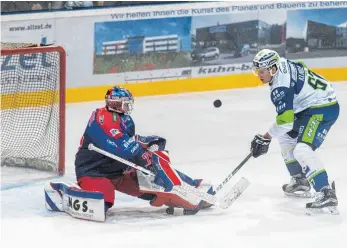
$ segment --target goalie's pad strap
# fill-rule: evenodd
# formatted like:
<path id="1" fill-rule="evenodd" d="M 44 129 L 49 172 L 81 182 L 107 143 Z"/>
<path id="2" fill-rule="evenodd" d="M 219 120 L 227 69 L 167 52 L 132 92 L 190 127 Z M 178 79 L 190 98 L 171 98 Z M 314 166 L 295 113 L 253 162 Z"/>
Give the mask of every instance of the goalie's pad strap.
<path id="1" fill-rule="evenodd" d="M 62 211 L 61 206 L 60 209 L 52 199 L 50 195 L 45 191 L 45 197 L 46 207 L 48 210 L 55 211 Z"/>

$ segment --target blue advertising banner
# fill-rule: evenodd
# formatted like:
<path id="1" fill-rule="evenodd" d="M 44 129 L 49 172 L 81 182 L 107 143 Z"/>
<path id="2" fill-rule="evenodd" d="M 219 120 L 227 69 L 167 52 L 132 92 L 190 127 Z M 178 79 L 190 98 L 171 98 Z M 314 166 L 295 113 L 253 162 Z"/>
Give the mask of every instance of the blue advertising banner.
<path id="1" fill-rule="evenodd" d="M 187 68 L 198 69 L 197 74 L 205 74 L 205 71 L 212 71 L 207 66 L 214 66 L 212 70 L 225 71 L 234 71 L 229 68 L 238 68 L 242 71 L 249 72 L 253 56 L 261 49 L 268 48 L 275 50 L 282 56 L 292 59 L 332 57 L 347 56 L 347 8 L 324 8 L 333 4 L 330 2 L 308 2 L 304 3 L 277 3 L 254 5 L 237 5 L 224 7 L 191 9 L 184 11 L 182 9 L 174 10 L 123 13 L 110 15 L 114 21 L 96 22 L 94 26 L 94 74 L 122 73 L 140 71 L 149 71 L 166 69 Z M 335 2 L 335 5 L 345 6 L 343 2 Z M 179 16 L 187 15 L 183 17 L 164 17 L 167 16 Z M 138 20 L 124 20 L 138 18 Z"/>
<path id="2" fill-rule="evenodd" d="M 221 76 L 240 75 L 251 75 L 252 58 L 260 49 L 267 48 L 275 50 L 282 56 L 295 60 L 301 60 L 313 68 L 345 68 L 347 57 L 347 1 L 291 2 L 194 2 L 153 6 L 145 6 L 110 8 L 99 10 L 88 10 L 47 13 L 37 13 L 3 16 L 1 23 L 1 34 L 2 42 L 21 42 L 59 44 L 67 51 L 68 87 L 77 87 L 126 83 L 151 82 Z M 333 75 L 345 75 L 344 71 L 340 72 L 330 70 L 329 75 L 335 80 L 341 78 Z"/>

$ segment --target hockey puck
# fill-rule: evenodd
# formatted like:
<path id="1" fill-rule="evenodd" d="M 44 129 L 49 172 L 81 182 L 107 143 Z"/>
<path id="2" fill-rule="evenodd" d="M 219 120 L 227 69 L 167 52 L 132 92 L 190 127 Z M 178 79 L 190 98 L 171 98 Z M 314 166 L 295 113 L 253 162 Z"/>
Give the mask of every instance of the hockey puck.
<path id="1" fill-rule="evenodd" d="M 214 107 L 218 108 L 221 107 L 222 103 L 218 98 L 216 101 L 215 99 L 214 103 L 213 101 Z"/>

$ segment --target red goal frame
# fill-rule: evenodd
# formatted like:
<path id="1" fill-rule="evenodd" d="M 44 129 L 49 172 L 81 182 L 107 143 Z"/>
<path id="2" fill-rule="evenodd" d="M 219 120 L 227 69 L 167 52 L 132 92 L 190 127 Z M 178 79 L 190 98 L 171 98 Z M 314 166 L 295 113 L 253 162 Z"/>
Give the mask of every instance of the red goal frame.
<path id="1" fill-rule="evenodd" d="M 17 55 L 38 53 L 59 52 L 59 81 L 60 79 L 59 86 L 59 150 L 58 173 L 61 177 L 65 172 L 65 119 L 66 111 L 65 113 L 66 106 L 65 108 L 66 98 L 66 53 L 63 47 L 59 46 L 34 46 L 36 47 L 15 48 L 11 48 L 1 49 L 1 56 L 12 55 Z"/>

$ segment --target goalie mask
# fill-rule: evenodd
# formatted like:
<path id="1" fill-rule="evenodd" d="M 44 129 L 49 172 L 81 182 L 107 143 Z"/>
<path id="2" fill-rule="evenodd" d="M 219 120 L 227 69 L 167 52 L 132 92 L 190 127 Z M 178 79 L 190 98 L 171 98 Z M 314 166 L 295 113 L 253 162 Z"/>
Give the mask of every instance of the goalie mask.
<path id="1" fill-rule="evenodd" d="M 119 113 L 129 114 L 132 112 L 133 108 L 134 100 L 132 94 L 128 90 L 118 86 L 114 86 L 114 87 L 108 90 L 105 96 L 105 100 L 106 106 L 107 107 L 109 111 L 113 111 Z"/>

